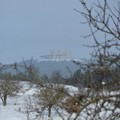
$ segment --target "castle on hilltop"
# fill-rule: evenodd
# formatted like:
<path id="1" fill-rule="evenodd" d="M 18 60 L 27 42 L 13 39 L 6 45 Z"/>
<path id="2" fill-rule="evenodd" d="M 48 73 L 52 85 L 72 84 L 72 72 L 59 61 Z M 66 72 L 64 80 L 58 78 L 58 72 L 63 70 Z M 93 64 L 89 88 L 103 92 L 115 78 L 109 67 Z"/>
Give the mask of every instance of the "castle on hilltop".
<path id="1" fill-rule="evenodd" d="M 71 52 L 63 52 L 59 50 L 55 51 L 55 50 L 50 53 L 52 54 L 40 56 L 43 61 L 46 60 L 44 61 L 49 60 L 59 61 L 64 60 L 71 60 L 72 59 L 71 54 Z"/>

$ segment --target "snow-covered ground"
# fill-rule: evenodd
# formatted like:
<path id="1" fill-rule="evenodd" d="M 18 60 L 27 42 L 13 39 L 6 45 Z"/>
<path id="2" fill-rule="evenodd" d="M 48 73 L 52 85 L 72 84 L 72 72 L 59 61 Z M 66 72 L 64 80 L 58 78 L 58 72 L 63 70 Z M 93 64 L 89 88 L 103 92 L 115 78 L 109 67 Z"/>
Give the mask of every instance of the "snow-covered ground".
<path id="1" fill-rule="evenodd" d="M 7 105 L 8 106 L 2 106 L 2 103 L 0 99 L 0 120 L 27 120 L 27 116 L 24 112 L 23 114 L 23 109 L 24 109 L 26 104 L 25 101 L 27 97 L 28 99 L 28 97 L 33 95 L 34 94 L 36 90 L 34 86 L 30 89 L 29 90 L 29 85 L 25 84 L 27 83 L 21 83 L 23 84 L 23 88 L 19 94 L 18 92 L 18 95 L 12 98 L 8 98 Z M 73 95 L 73 94 L 78 92 L 78 89 L 76 87 L 70 86 L 66 86 L 66 87 L 71 94 Z M 53 111 L 52 112 L 53 119 L 51 120 L 62 120 L 60 116 Z M 45 111 L 44 112 L 44 113 L 40 120 L 48 120 L 47 114 L 47 110 Z M 68 113 L 62 110 L 61 111 L 62 115 L 67 117 Z M 101 111 L 100 115 L 102 116 L 104 115 L 104 111 Z M 78 118 L 80 119 L 76 119 L 79 120 L 85 120 L 82 118 Z M 94 106 L 92 103 L 92 107 L 94 110 Z M 120 112 L 120 109 L 118 109 L 118 112 Z M 110 112 L 109 112 L 106 114 L 110 114 Z M 84 113 L 82 113 L 82 114 L 84 117 Z M 115 94 L 113 91 L 112 94 Z M 120 119 L 118 119 L 116 120 L 120 120 Z M 74 113 L 73 116 L 75 115 Z M 82 111 L 84 112 L 84 110 Z M 31 120 L 33 120 L 32 118 Z M 95 120 L 97 120 L 96 118 Z"/>
<path id="2" fill-rule="evenodd" d="M 27 90 L 29 87 L 26 82 L 21 83 L 23 84 L 23 88 L 21 90 L 17 95 L 18 96 L 8 98 L 7 101 L 7 106 L 3 106 L 2 103 L 1 98 L 0 101 L 0 120 L 27 120 L 26 117 L 27 116 L 23 113 L 19 111 L 24 107 L 24 103 L 25 99 L 27 96 L 28 95 L 32 95 L 34 93 L 34 89 Z"/>
<path id="3" fill-rule="evenodd" d="M 30 89 L 29 90 L 29 85 L 27 83 L 23 82 L 22 85 L 23 83 L 23 87 L 20 93 L 18 93 L 18 95 L 14 97 L 8 98 L 7 101 L 7 106 L 3 106 L 2 103 L 1 98 L 0 101 L 0 120 L 27 120 L 27 114 L 24 113 L 24 109 L 26 104 L 25 101 L 27 99 L 34 94 L 36 90 L 34 86 Z M 40 120 L 46 120 L 48 119 L 47 115 L 47 111 L 48 110 L 44 111 L 44 116 L 43 114 Z M 55 115 L 55 113 L 53 113 L 54 115 L 54 120 L 61 120 L 60 117 Z M 30 120 L 32 120 L 31 118 Z"/>
<path id="4" fill-rule="evenodd" d="M 8 102 L 7 106 L 2 106 L 2 104 L 0 101 L 1 106 L 0 104 L 0 120 L 26 120 L 26 118 L 24 114 L 19 112 L 18 112 L 21 107 L 21 104 L 22 102 L 20 97 L 16 97 L 8 99 L 8 100 L 7 104 Z"/>

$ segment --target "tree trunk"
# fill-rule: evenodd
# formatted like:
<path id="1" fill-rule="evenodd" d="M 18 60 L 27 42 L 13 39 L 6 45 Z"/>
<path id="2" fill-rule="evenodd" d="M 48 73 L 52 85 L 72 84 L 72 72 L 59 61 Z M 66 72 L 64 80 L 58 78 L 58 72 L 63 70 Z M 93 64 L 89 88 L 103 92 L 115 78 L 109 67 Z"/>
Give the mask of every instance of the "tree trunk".
<path id="1" fill-rule="evenodd" d="M 50 119 L 51 115 L 51 108 L 53 107 L 49 106 L 48 109 L 48 116 Z"/>
<path id="2" fill-rule="evenodd" d="M 7 104 L 7 96 L 5 95 L 3 99 L 3 106 L 6 106 Z"/>

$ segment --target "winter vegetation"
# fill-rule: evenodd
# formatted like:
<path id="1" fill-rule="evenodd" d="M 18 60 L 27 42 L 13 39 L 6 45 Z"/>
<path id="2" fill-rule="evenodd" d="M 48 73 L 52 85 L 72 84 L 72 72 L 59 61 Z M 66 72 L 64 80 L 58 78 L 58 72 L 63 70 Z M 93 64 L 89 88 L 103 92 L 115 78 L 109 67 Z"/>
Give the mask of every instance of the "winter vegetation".
<path id="1" fill-rule="evenodd" d="M 52 75 L 49 78 L 47 75 L 41 76 L 38 71 L 38 68 L 33 65 L 32 60 L 27 64 L 24 60 L 22 64 L 14 64 L 6 65 L 0 64 L 0 97 L 1 98 L 0 105 L 0 113 L 1 119 L 8 120 L 120 120 L 120 10 L 120 4 L 118 0 L 118 6 L 111 7 L 108 0 L 98 0 L 91 6 L 86 3 L 88 2 L 84 0 L 80 0 L 80 4 L 83 6 L 83 11 L 75 9 L 75 10 L 86 19 L 82 22 L 84 25 L 88 25 L 90 29 L 90 34 L 83 36 L 86 39 L 92 36 L 94 41 L 93 45 L 86 46 L 95 49 L 91 54 L 91 58 L 86 62 L 72 61 L 80 68 L 72 74 L 68 67 L 68 71 L 71 73 L 70 77 L 66 78 L 61 75 L 60 71 L 53 71 Z M 7 69 L 12 69 L 16 72 L 13 74 L 7 72 Z M 101 38 L 97 37 L 101 33 Z"/>

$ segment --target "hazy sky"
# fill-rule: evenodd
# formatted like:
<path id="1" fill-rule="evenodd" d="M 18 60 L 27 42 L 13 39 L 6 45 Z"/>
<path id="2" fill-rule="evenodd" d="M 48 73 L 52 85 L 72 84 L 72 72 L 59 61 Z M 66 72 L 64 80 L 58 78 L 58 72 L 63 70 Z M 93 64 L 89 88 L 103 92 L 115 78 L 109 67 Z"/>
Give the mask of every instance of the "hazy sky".
<path id="1" fill-rule="evenodd" d="M 87 58 L 89 55 L 90 50 L 88 48 L 84 47 L 83 48 L 83 44 L 90 44 L 91 42 L 80 37 L 80 35 L 87 31 L 89 29 L 79 24 L 82 19 L 80 15 L 72 9 L 75 9 L 73 8 L 79 9 L 80 5 L 79 0 L 0 0 L 0 62 L 5 63 L 18 62 L 22 60 L 22 58 L 26 59 L 30 59 L 32 57 L 39 59 L 41 55 L 45 55 L 50 54 L 50 52 L 54 50 L 56 51 L 60 50 L 61 51 L 68 51 L 72 53 L 72 57 L 75 58 Z"/>

